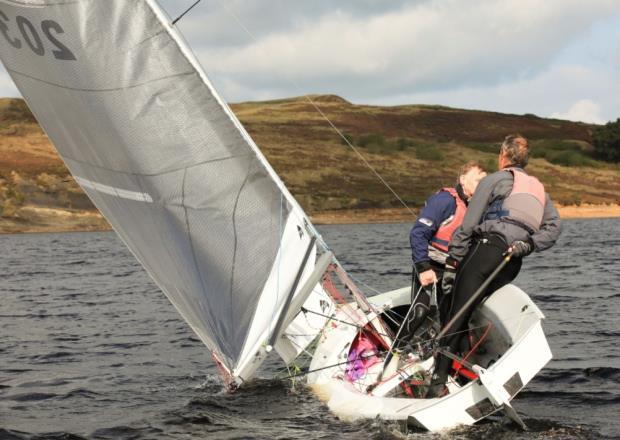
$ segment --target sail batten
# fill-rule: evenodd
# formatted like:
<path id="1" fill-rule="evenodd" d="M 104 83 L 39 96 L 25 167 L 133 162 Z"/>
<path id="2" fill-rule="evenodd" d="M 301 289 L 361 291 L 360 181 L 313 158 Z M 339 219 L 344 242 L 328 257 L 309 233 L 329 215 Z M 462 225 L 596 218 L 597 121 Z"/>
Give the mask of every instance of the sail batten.
<path id="1" fill-rule="evenodd" d="M 103 184 L 78 176 L 74 176 L 75 181 L 83 188 L 88 188 L 107 194 L 113 195 L 122 198 L 149 203 L 153 203 L 152 197 L 146 193 L 128 190 Z"/>

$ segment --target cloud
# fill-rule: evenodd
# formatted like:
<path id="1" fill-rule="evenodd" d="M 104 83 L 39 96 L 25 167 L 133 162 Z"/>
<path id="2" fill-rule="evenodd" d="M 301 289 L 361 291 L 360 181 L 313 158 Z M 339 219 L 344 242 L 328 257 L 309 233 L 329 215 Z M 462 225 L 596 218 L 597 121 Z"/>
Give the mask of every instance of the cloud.
<path id="1" fill-rule="evenodd" d="M 409 91 L 453 90 L 460 87 L 501 84 L 533 77 L 549 67 L 558 53 L 577 39 L 586 35 L 596 22 L 620 10 L 620 3 L 612 0 L 595 0 L 586 3 L 578 0 L 485 0 L 474 2 L 463 2 L 459 0 L 437 0 L 399 4 L 396 8 L 353 14 L 350 9 L 342 8 L 329 13 L 312 15 L 316 21 L 301 20 L 294 26 L 276 27 L 274 31 L 261 33 L 254 42 L 246 34 L 247 44 L 225 45 L 202 41 L 192 28 L 190 42 L 211 77 L 226 77 L 229 84 L 237 83 L 236 90 L 272 90 L 276 96 L 322 91 L 330 88 L 353 100 L 365 100 L 391 96 Z M 253 96 L 239 96 L 224 88 L 224 96 L 230 100 L 253 99 Z M 234 21 L 222 19 L 222 23 L 241 34 L 242 30 Z M 244 24 L 252 31 L 254 22 L 250 21 Z"/>
<path id="2" fill-rule="evenodd" d="M 617 44 L 620 26 L 620 2 L 615 0 L 479 0 L 470 3 L 459 0 L 316 0 L 309 2 L 289 2 L 282 0 L 204 0 L 178 23 L 216 88 L 227 101 L 259 100 L 311 93 L 336 93 L 354 102 L 383 104 L 434 103 L 460 107 L 486 109 L 513 113 L 564 114 L 579 100 L 587 99 L 598 105 L 600 118 L 615 120 L 620 114 L 620 104 L 615 97 L 620 96 L 620 48 Z M 160 0 L 172 18 L 178 17 L 194 0 Z M 7 74 L 0 71 L 0 96 L 19 95 Z M 246 34 L 231 13 L 238 17 L 255 39 Z"/>
<path id="3" fill-rule="evenodd" d="M 553 113 L 551 117 L 559 119 L 564 119 L 574 121 L 579 121 L 583 122 L 601 124 L 605 122 L 600 114 L 600 108 L 594 101 L 587 99 L 583 99 L 573 103 L 566 113 Z"/>
<path id="4" fill-rule="evenodd" d="M 388 102 L 378 99 L 373 102 L 378 104 L 419 103 L 438 104 L 462 108 L 472 108 L 517 114 L 532 113 L 545 117 L 565 113 L 575 103 L 586 97 L 598 107 L 600 122 L 620 118 L 620 102 L 617 98 L 620 94 L 620 84 L 617 71 L 613 69 L 602 69 L 577 65 L 560 65 L 552 67 L 537 75 L 506 83 L 464 87 L 452 90 L 442 90 L 394 95 Z"/>
<path id="5" fill-rule="evenodd" d="M 13 81 L 9 75 L 6 71 L 3 65 L 0 62 L 0 97 L 20 97 L 21 95 L 17 89 Z"/>
<path id="6" fill-rule="evenodd" d="M 180 21 L 178 25 L 186 36 L 191 40 L 192 44 L 223 47 L 244 46 L 251 42 L 249 37 L 238 23 L 237 19 L 246 27 L 254 37 L 261 39 L 269 35 L 280 33 L 294 33 L 301 25 L 317 23 L 324 17 L 343 12 L 350 16 L 362 18 L 384 13 L 388 11 L 397 11 L 406 6 L 427 3 L 434 0 L 340 0 L 336 3 L 332 0 L 319 0 L 295 2 L 276 0 L 204 0 Z M 178 17 L 194 1 L 166 0 L 159 1 L 172 18 Z"/>

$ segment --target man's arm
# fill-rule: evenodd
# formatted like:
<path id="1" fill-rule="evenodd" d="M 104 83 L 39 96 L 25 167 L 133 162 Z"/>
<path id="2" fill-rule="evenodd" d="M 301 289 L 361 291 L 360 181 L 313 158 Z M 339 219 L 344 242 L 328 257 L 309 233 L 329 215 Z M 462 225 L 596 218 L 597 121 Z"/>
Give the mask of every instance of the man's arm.
<path id="1" fill-rule="evenodd" d="M 536 251 L 546 250 L 554 245 L 559 237 L 561 232 L 561 220 L 559 214 L 556 209 L 548 194 L 545 194 L 545 202 L 543 218 L 541 228 L 530 237 L 530 239 Z"/>
<path id="2" fill-rule="evenodd" d="M 431 268 L 428 252 L 429 243 L 443 221 L 444 221 L 456 212 L 456 203 L 453 197 L 448 193 L 442 191 L 430 197 L 425 206 L 421 211 L 410 233 L 410 242 L 412 250 L 412 258 L 418 274 Z"/>
<path id="3" fill-rule="evenodd" d="M 502 177 L 499 173 L 493 173 L 483 178 L 480 182 L 469 202 L 467 210 L 462 224 L 455 232 L 452 237 L 449 247 L 449 262 L 453 264 L 458 264 L 464 257 L 467 253 L 469 248 L 473 230 L 480 222 L 480 220 L 486 211 L 491 201 L 494 187 L 498 179 Z"/>

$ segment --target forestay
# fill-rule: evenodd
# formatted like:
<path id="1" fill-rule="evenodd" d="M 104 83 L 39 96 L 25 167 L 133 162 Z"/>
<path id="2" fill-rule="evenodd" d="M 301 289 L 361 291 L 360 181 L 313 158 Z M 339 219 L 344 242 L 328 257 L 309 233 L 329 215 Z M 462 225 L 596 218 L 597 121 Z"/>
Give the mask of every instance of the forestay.
<path id="1" fill-rule="evenodd" d="M 80 185 L 204 343 L 213 350 L 233 376 L 249 376 L 258 365 L 252 365 L 256 353 L 268 339 L 298 272 L 303 270 L 300 287 L 313 270 L 317 247 L 311 248 L 305 269 L 300 266 L 315 232 L 306 217 L 226 104 L 220 99 L 184 42 L 157 4 L 151 0 L 0 0 L 0 57 L 37 118 Z M 319 285 L 315 294 L 328 301 Z"/>

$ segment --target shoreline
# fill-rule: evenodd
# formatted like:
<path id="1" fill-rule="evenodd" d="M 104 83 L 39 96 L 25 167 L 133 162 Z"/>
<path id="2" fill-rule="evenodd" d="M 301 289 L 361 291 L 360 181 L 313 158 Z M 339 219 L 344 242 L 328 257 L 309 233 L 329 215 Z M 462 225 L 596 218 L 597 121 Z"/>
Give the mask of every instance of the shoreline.
<path id="1" fill-rule="evenodd" d="M 370 224 L 393 223 L 400 223 L 415 222 L 415 217 L 407 209 L 401 208 L 383 209 L 347 210 L 327 211 L 310 216 L 313 223 L 317 225 L 344 224 Z M 620 218 L 620 204 L 596 204 L 564 205 L 556 204 L 556 207 L 562 219 L 606 218 Z M 416 209 L 416 214 L 420 211 Z"/>
<path id="2" fill-rule="evenodd" d="M 20 218 L 0 218 L 0 234 L 39 233 L 87 232 L 111 231 L 111 228 L 99 212 L 42 208 L 27 206 L 20 210 Z M 383 209 L 361 209 L 324 211 L 310 216 L 311 221 L 316 225 L 374 224 L 414 223 L 416 217 L 405 208 L 385 208 Z M 620 218 L 620 204 L 599 205 L 595 204 L 584 204 L 580 205 L 556 205 L 562 219 L 611 218 Z M 416 215 L 419 210 L 415 209 Z"/>
<path id="3" fill-rule="evenodd" d="M 580 205 L 557 205 L 558 210 L 562 219 L 594 218 L 616 218 L 620 217 L 620 204 L 599 205 L 597 204 L 584 204 Z"/>

